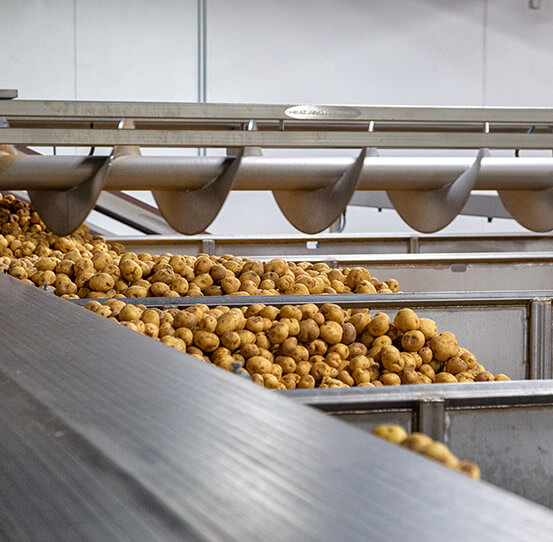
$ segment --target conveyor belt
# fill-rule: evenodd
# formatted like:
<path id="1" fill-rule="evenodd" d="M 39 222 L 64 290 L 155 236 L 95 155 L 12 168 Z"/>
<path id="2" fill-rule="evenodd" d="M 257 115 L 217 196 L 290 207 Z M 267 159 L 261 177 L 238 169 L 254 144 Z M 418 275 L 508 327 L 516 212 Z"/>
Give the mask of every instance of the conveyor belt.
<path id="1" fill-rule="evenodd" d="M 275 540 L 443 540 L 446 522 L 448 540 L 549 540 L 553 527 L 553 514 L 545 509 L 486 484 L 479 483 L 295 403 L 236 376 L 211 367 L 62 300 L 5 276 L 0 276 L 0 342 L 3 348 L 0 363 L 1 380 L 15 392 L 2 398 L 10 404 L 0 410 L 1 423 L 13 433 L 23 434 L 26 440 L 8 439 L 0 450 L 2 465 L 12 465 L 12 476 L 1 483 L 0 524 L 11 526 L 5 540 L 100 540 L 104 531 L 122 526 L 129 540 L 149 539 L 135 534 L 144 525 L 161 538 L 170 539 L 167 529 L 182 539 Z M 26 423 L 18 396 L 27 395 L 52 425 Z M 80 468 L 100 483 L 107 478 L 105 486 L 123 507 L 121 514 L 107 503 L 108 512 L 99 512 L 92 504 L 102 501 L 102 492 Z M 56 459 L 39 461 L 23 453 L 36 443 Z M 72 459 L 79 463 L 70 479 L 60 468 Z M 77 534 L 65 517 L 78 518 L 80 530 Z M 75 453 L 65 444 L 67 439 L 78 443 L 81 453 Z M 43 496 L 57 489 L 56 501 Z M 65 508 L 54 516 L 61 499 Z M 111 468 L 98 473 L 104 463 Z M 87 504 L 87 514 L 78 513 Z"/>

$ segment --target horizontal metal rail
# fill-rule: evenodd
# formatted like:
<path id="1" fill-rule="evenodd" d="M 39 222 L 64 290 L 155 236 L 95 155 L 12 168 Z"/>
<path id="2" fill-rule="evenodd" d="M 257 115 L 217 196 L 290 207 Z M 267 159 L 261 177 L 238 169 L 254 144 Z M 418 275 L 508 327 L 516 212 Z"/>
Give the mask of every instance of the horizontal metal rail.
<path id="1" fill-rule="evenodd" d="M 533 291 L 522 291 L 472 292 L 439 292 L 417 293 L 377 294 L 354 294 L 288 295 L 262 296 L 234 296 L 168 297 L 127 298 L 123 300 L 127 303 L 158 307 L 185 307 L 200 303 L 214 307 L 218 305 L 241 306 L 259 303 L 278 306 L 311 303 L 318 305 L 329 303 L 335 303 L 345 308 L 363 308 L 380 309 L 406 306 L 415 307 L 425 307 L 440 306 L 446 304 L 452 307 L 459 306 L 467 306 L 528 304 L 533 300 L 553 300 L 553 290 Z M 78 305 L 84 305 L 92 299 L 73 299 L 67 300 Z"/>
<path id="2" fill-rule="evenodd" d="M 7 128 L 0 131 L 0 144 L 40 146 L 105 146 L 126 145 L 146 147 L 211 147 L 215 148 L 250 147 L 275 148 L 317 148 L 330 149 L 374 147 L 390 149 L 405 148 L 428 149 L 476 149 L 483 148 L 506 149 L 553 149 L 553 134 L 468 133 L 442 132 L 434 133 L 418 132 L 414 133 L 400 132 L 324 132 L 320 131 L 304 132 L 259 132 L 208 130 L 125 130 L 34 128 Z"/>
<path id="3" fill-rule="evenodd" d="M 441 386 L 437 388 L 435 384 L 403 387 L 382 387 L 369 394 L 358 388 L 340 389 L 325 390 L 315 389 L 282 390 L 277 392 L 288 396 L 299 403 L 314 407 L 327 412 L 364 411 L 386 408 L 412 408 L 421 401 L 430 400 L 442 400 L 447 407 L 460 408 L 500 407 L 514 405 L 526 406 L 524 405 L 553 404 L 553 380 L 530 380 L 526 381 L 468 383 L 462 386 Z"/>
<path id="4" fill-rule="evenodd" d="M 329 253 L 338 258 L 342 255 L 363 254 L 435 253 L 511 252 L 521 257 L 520 252 L 553 252 L 553 234 L 520 233 L 504 234 L 437 234 L 431 235 L 409 234 L 357 234 L 341 233 L 306 236 L 301 234 L 253 235 L 228 236 L 220 235 L 203 235 L 193 236 L 171 235 L 155 235 L 131 237 L 112 237 L 107 239 L 122 243 L 129 250 L 142 252 L 159 253 L 164 252 L 217 255 L 232 254 L 236 256 L 243 256 L 265 258 L 278 257 L 285 255 L 296 260 L 316 256 L 326 260 Z"/>
<path id="5" fill-rule="evenodd" d="M 287 104 L 237 104 L 153 102 L 54 101 L 26 100 L 16 100 L 0 106 L 0 115 L 8 117 L 55 119 L 97 120 L 130 118 L 137 119 L 215 119 L 248 121 L 252 119 L 261 120 L 287 120 L 292 119 L 333 121 L 349 121 L 432 122 L 453 122 L 464 123 L 469 122 L 553 124 L 553 108 L 430 106 L 307 105 Z"/>

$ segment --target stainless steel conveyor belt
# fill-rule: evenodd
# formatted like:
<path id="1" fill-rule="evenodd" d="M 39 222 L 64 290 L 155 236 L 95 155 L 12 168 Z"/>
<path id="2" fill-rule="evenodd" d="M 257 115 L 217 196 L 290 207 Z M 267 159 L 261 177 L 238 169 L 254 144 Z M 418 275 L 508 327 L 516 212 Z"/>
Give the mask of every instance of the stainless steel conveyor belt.
<path id="1" fill-rule="evenodd" d="M 549 540 L 553 525 L 553 514 L 546 509 L 483 482 L 477 482 L 310 409 L 108 321 L 63 300 L 3 275 L 0 279 L 0 345 L 0 376 L 3 389 L 0 422 L 5 437 L 0 447 L 0 528 L 3 540 L 80 541 L 104 539 L 135 540 L 368 540 L 443 540 L 445 532 L 450 541 L 483 540 Z M 453 513 L 471 508 L 479 514 Z M 426 521 L 430 511 L 439 521 Z"/>

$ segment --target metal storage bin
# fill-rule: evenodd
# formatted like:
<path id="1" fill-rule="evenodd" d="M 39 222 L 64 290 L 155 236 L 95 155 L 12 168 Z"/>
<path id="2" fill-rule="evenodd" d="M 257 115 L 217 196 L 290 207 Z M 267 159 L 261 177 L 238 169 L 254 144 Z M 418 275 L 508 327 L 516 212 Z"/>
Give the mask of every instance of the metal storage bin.
<path id="1" fill-rule="evenodd" d="M 481 468 L 483 479 L 553 509 L 553 493 L 550 488 L 553 477 L 553 380 L 540 381 L 513 382 L 396 387 L 362 390 L 297 390 L 280 392 L 296 401 L 322 410 L 365 431 L 370 431 L 376 426 L 383 423 L 399 424 L 409 431 L 421 431 L 446 443 L 458 457 L 476 461 Z"/>
<path id="2" fill-rule="evenodd" d="M 260 303 L 276 305 L 311 303 L 319 304 L 336 303 L 345 308 L 358 307 L 369 308 L 373 311 L 383 311 L 392 314 L 404 307 L 412 308 L 421 316 L 436 320 L 439 331 L 452 331 L 458 337 L 459 343 L 469 349 L 492 373 L 504 373 L 516 380 L 522 379 L 551 378 L 553 374 L 552 343 L 552 325 L 551 321 L 553 292 L 496 292 L 489 294 L 474 292 L 454 293 L 392 294 L 315 295 L 307 296 L 242 296 L 163 298 L 128 298 L 125 302 L 163 308 L 181 307 L 202 303 L 212 306 L 222 305 L 239 306 Z M 90 300 L 84 299 L 70 301 L 84 306 Z"/>

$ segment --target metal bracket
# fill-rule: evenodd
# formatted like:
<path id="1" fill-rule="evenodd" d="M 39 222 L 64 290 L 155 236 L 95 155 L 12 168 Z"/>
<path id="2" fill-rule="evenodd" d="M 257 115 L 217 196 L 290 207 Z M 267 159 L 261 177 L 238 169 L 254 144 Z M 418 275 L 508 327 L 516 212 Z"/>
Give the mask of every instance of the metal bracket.
<path id="1" fill-rule="evenodd" d="M 28 192 L 31 202 L 46 225 L 55 233 L 59 235 L 67 235 L 73 232 L 85 219 L 94 206 L 103 188 L 111 162 L 111 157 L 107 156 L 95 174 L 79 185 L 67 190 L 29 190 Z"/>
<path id="2" fill-rule="evenodd" d="M 460 213 L 467 202 L 477 179 L 482 158 L 489 155 L 488 149 L 480 149 L 474 163 L 454 181 L 447 185 L 434 190 L 388 190 L 387 194 L 396 210 L 403 220 L 415 230 L 425 233 L 433 233 L 444 228 Z"/>
<path id="3" fill-rule="evenodd" d="M 301 190 L 273 190 L 273 195 L 280 209 L 290 223 L 296 228 L 304 233 L 313 234 L 321 232 L 330 226 L 343 213 L 356 190 L 367 153 L 367 149 L 363 148 L 352 165 L 348 167 L 335 183 L 326 187 L 311 191 Z"/>

